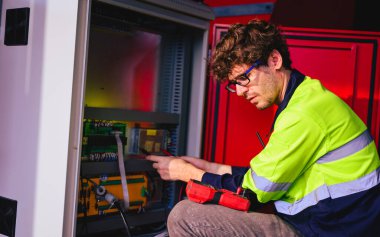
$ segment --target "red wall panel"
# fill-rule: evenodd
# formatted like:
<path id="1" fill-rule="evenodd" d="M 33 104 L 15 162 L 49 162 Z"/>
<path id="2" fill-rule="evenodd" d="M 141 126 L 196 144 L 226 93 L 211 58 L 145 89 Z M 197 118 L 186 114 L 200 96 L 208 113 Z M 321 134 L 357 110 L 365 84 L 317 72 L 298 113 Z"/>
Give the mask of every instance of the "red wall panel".
<path id="1" fill-rule="evenodd" d="M 225 85 L 216 82 L 211 78 L 209 78 L 208 85 L 208 102 L 206 106 L 206 122 L 204 140 L 204 153 L 203 158 L 221 163 L 229 164 L 239 166 L 246 166 L 248 161 L 262 150 L 262 146 L 256 134 L 258 133 L 264 142 L 266 142 L 269 134 L 276 108 L 273 107 L 263 111 L 258 111 L 254 106 L 244 99 L 239 97 L 235 94 L 230 94 L 224 89 Z M 214 28 L 213 45 L 215 45 L 226 30 L 229 25 L 217 24 Z"/>
<path id="2" fill-rule="evenodd" d="M 247 102 L 235 95 L 229 95 L 222 85 L 215 82 L 212 78 L 208 78 L 208 95 L 205 111 L 205 118 L 206 116 L 204 137 L 203 158 L 207 160 L 212 160 L 217 162 L 245 166 L 248 164 L 245 162 L 258 153 L 262 148 L 259 141 L 254 134 L 257 132 L 262 136 L 263 140 L 267 139 L 266 134 L 268 134 L 270 129 L 272 120 L 267 118 L 274 116 L 275 109 L 271 109 L 261 113 L 254 107 Z M 271 13 L 266 14 L 242 15 L 223 17 L 218 16 L 215 20 L 210 22 L 209 43 L 211 48 L 215 47 L 221 35 L 230 24 L 239 23 L 246 23 L 250 20 L 256 18 L 267 20 L 271 19 Z M 275 3 L 276 0 L 206 0 L 203 2 L 212 8 L 223 6 L 227 7 L 239 5 L 243 7 L 245 4 L 268 3 Z M 240 114 L 244 112 L 249 116 L 249 120 L 243 121 L 235 114 Z M 253 140 L 251 135 L 255 136 Z"/>

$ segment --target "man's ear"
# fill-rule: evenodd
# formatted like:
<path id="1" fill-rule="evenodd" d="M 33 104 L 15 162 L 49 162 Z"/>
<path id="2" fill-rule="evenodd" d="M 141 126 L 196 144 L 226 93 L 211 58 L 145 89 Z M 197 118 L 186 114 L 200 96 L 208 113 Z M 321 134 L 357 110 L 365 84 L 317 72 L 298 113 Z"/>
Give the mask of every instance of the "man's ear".
<path id="1" fill-rule="evenodd" d="M 282 66 L 282 62 L 283 63 L 281 54 L 277 51 L 279 50 L 274 49 L 271 53 L 268 58 L 268 66 L 275 69 L 275 70 L 279 70 Z"/>

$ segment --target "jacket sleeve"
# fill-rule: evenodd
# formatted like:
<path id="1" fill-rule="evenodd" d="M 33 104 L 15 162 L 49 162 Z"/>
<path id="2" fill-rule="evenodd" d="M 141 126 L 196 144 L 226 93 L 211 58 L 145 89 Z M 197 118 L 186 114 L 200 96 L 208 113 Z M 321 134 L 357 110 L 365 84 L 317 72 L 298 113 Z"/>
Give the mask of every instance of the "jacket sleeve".
<path id="1" fill-rule="evenodd" d="M 221 188 L 236 192 L 237 188 L 241 186 L 244 175 L 247 172 L 249 168 L 245 167 L 234 167 L 233 165 L 232 170 L 232 174 L 225 174 L 221 175 L 209 173 L 206 172 L 202 177 L 202 182 L 205 183 L 209 184 L 216 188 L 221 189 Z"/>

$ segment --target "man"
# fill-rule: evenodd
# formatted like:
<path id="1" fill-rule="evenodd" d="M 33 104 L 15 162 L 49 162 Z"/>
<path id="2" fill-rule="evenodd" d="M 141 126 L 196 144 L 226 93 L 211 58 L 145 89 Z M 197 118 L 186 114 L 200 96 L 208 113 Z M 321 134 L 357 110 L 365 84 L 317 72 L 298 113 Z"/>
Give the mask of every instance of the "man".
<path id="1" fill-rule="evenodd" d="M 227 90 L 243 97 L 262 111 L 276 103 L 278 106 L 271 136 L 267 145 L 259 154 L 250 161 L 250 167 L 246 169 L 208 162 L 204 160 L 191 157 L 171 157 L 149 156 L 161 177 L 166 180 L 181 180 L 186 182 L 193 179 L 207 183 L 219 188 L 225 188 L 235 191 L 237 187 L 241 186 L 254 192 L 257 196 L 252 199 L 252 205 L 274 201 L 277 214 L 247 213 L 237 211 L 216 205 L 203 205 L 185 201 L 178 203 L 169 216 L 168 227 L 170 236 L 332 236 L 380 236 L 380 163 L 376 147 L 365 125 L 345 103 L 315 80 L 291 68 L 291 62 L 286 42 L 277 27 L 264 21 L 254 20 L 245 25 L 237 23 L 231 27 L 225 36 L 218 44 L 212 58 L 212 68 L 214 76 L 221 81 L 228 80 Z"/>

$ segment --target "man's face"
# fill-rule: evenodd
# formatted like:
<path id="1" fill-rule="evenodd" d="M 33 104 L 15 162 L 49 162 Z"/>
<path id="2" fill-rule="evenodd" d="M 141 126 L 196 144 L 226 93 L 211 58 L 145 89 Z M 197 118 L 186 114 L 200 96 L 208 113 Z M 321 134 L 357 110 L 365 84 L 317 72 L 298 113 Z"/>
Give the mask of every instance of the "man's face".
<path id="1" fill-rule="evenodd" d="M 278 102 L 278 98 L 281 91 L 278 81 L 275 76 L 275 72 L 266 66 L 262 66 L 253 69 L 248 75 L 250 82 L 245 86 L 236 85 L 236 93 L 238 96 L 242 96 L 246 99 L 251 103 L 255 105 L 257 109 L 262 110 L 268 108 L 276 102 Z M 232 69 L 229 80 L 233 80 L 244 73 L 248 69 L 250 65 L 235 65 Z"/>

